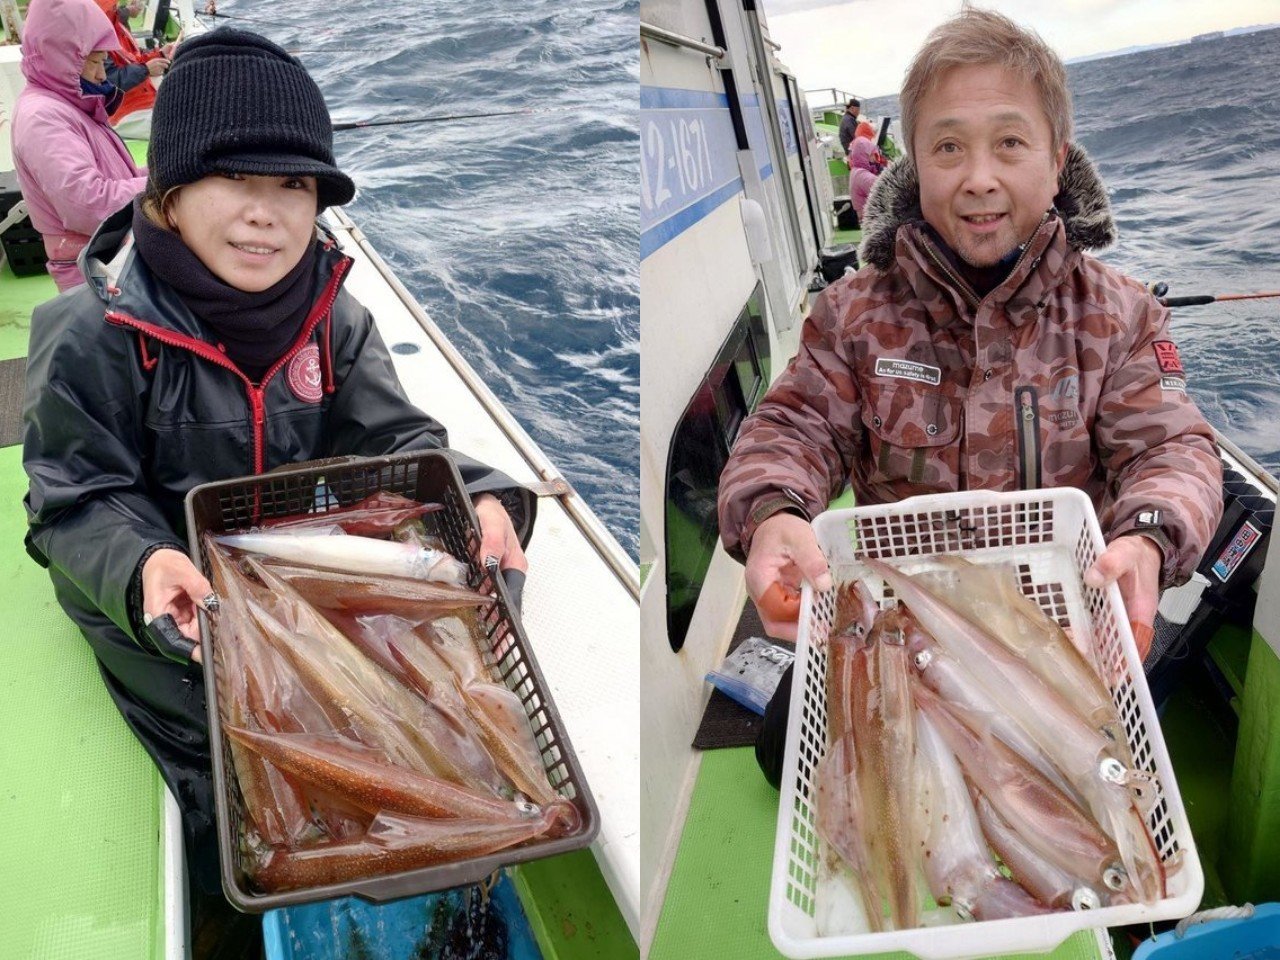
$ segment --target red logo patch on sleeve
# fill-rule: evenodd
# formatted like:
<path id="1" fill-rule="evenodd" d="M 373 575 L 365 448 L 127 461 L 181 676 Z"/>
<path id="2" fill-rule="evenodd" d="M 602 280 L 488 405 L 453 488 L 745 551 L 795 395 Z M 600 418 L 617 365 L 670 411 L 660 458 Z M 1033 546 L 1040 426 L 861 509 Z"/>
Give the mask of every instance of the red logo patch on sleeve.
<path id="1" fill-rule="evenodd" d="M 1183 374 L 1184 371 L 1176 345 L 1171 341 L 1154 341 L 1153 346 L 1158 366 L 1162 373 L 1170 373 Z"/>

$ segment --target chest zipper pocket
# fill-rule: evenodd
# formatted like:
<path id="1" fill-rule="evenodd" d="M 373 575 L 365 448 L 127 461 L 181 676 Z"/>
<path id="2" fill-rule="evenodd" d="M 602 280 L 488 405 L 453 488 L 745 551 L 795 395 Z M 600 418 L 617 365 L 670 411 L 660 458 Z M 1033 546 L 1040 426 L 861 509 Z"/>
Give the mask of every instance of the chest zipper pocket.
<path id="1" fill-rule="evenodd" d="M 1033 387 L 1025 386 L 1014 389 L 1019 478 L 1021 489 L 1038 489 L 1041 485 L 1040 422 L 1037 390 Z"/>

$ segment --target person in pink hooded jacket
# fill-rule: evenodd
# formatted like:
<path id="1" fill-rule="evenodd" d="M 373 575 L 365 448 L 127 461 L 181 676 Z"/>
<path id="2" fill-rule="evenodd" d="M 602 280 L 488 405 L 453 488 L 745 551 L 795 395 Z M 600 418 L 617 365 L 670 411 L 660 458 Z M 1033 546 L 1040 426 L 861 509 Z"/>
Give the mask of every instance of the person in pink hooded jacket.
<path id="1" fill-rule="evenodd" d="M 18 99 L 12 120 L 13 153 L 19 185 L 27 202 L 33 226 L 42 234 L 49 260 L 47 268 L 62 292 L 84 282 L 76 260 L 100 222 L 129 203 L 146 185 L 146 171 L 137 167 L 122 140 L 109 128 L 106 98 L 102 93 L 86 94 L 83 86 L 102 88 L 102 54 L 120 49 L 113 26 L 92 0 L 34 0 L 29 10 L 22 41 L 22 70 L 27 82 Z"/>
<path id="2" fill-rule="evenodd" d="M 874 139 L 874 131 L 870 124 L 860 124 L 848 151 L 848 162 L 850 166 L 849 186 L 851 201 L 861 223 L 870 192 L 878 176 L 888 164 L 876 145 Z"/>

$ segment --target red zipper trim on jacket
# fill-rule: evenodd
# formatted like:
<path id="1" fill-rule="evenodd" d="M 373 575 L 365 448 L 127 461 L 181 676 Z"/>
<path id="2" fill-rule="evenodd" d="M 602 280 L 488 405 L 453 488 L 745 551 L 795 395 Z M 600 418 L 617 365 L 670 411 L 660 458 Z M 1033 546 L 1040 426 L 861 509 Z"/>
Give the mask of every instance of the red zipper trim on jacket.
<path id="1" fill-rule="evenodd" d="M 262 379 L 259 389 L 264 390 L 275 374 L 290 361 L 293 357 L 310 339 L 316 325 L 328 315 L 338 294 L 342 280 L 353 261 L 345 256 L 338 263 L 324 293 L 316 303 L 304 324 L 300 336 L 290 348 L 267 372 Z"/>
<path id="2" fill-rule="evenodd" d="M 298 338 L 285 354 L 267 372 L 257 386 L 225 355 L 207 342 L 149 323 L 119 312 L 107 311 L 105 315 L 106 320 L 116 325 L 131 327 L 164 344 L 189 350 L 198 356 L 233 372 L 244 383 L 253 414 L 254 459 L 253 472 L 260 475 L 265 469 L 265 390 L 272 377 L 299 352 L 309 340 L 316 326 L 330 311 L 339 291 L 342 280 L 353 261 L 345 256 L 337 264 L 323 294 L 313 307 Z"/>

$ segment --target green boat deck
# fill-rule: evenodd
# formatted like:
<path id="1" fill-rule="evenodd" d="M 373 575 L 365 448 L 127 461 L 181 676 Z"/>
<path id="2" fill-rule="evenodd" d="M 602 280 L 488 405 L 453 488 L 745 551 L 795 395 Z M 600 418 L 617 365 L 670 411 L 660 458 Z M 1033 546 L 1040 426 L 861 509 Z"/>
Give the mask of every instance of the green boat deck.
<path id="1" fill-rule="evenodd" d="M 0 448 L 0 538 L 10 547 L 2 554 L 7 588 L 0 596 L 0 619 L 6 626 L 4 643 L 0 645 L 0 729 L 4 732 L 0 754 L 0 830 L 0 888 L 6 891 L 0 910 L 5 956 L 38 960 L 116 960 L 146 960 L 161 957 L 164 931 L 161 875 L 163 786 L 150 760 L 121 719 L 102 682 L 88 646 L 57 605 L 48 576 L 28 558 L 21 545 L 26 525 L 21 501 L 26 487 L 19 446 Z"/>
<path id="2" fill-rule="evenodd" d="M 6 956 L 50 960 L 86 958 L 145 960 L 162 956 L 164 928 L 162 870 L 163 785 L 153 765 L 121 719 L 102 682 L 89 647 L 55 601 L 49 577 L 27 555 L 22 545 L 26 524 L 22 500 L 27 488 L 19 444 L 0 449 L 0 541 L 9 546 L 0 556 L 7 589 L 0 594 L 0 622 L 5 623 L 5 642 L 0 645 L 0 730 L 4 730 L 0 750 L 0 887 L 7 892 L 0 906 L 0 930 Z M 16 278 L 5 263 L 0 269 L 0 361 L 26 356 L 31 308 L 58 293 L 49 276 Z"/>

